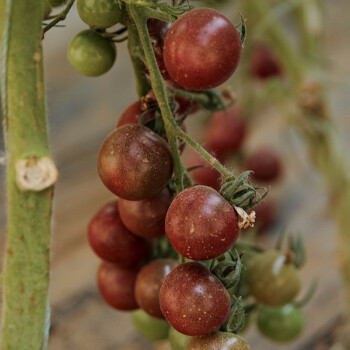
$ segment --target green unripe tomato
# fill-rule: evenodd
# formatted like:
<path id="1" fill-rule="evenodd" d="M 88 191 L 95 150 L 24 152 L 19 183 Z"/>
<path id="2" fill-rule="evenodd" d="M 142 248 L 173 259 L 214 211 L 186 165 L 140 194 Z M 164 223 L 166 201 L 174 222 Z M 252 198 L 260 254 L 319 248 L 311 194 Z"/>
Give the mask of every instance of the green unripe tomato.
<path id="1" fill-rule="evenodd" d="M 83 21 L 87 24 L 92 27 L 101 28 L 107 28 L 112 26 L 120 22 L 123 22 L 125 15 L 125 10 L 121 3 L 115 0 L 77 0 L 77 7 L 79 15 Z"/>
<path id="2" fill-rule="evenodd" d="M 67 1 L 65 0 L 49 0 L 50 3 L 52 7 L 58 7 L 62 5 Z"/>
<path id="3" fill-rule="evenodd" d="M 179 332 L 175 329 L 172 327 L 170 327 L 169 334 L 169 340 L 171 347 L 172 350 L 186 350 L 187 345 L 190 339 L 190 336 L 188 336 Z"/>
<path id="4" fill-rule="evenodd" d="M 150 341 L 154 341 L 166 339 L 168 337 L 169 329 L 169 325 L 166 321 L 152 317 L 142 310 L 140 309 L 133 312 L 131 316 L 132 318 L 132 322 L 136 330 L 143 336 Z"/>
<path id="5" fill-rule="evenodd" d="M 102 75 L 108 71 L 114 64 L 116 57 L 116 49 L 114 43 L 108 39 L 102 37 L 91 30 L 86 30 L 77 34 L 73 39 L 68 49 L 68 59 L 71 64 L 77 71 L 83 75 L 91 77 Z"/>
<path id="6" fill-rule="evenodd" d="M 287 257 L 278 251 L 267 251 L 256 255 L 253 260 L 248 266 L 246 275 L 248 284 L 251 292 L 256 299 L 262 303 L 272 306 L 281 306 L 291 302 L 298 293 L 301 287 L 301 283 L 298 271 L 292 263 L 287 262 Z"/>
<path id="7" fill-rule="evenodd" d="M 276 307 L 262 306 L 259 311 L 257 323 L 259 331 L 266 337 L 277 342 L 289 342 L 296 339 L 303 331 L 305 323 L 304 313 L 293 304 L 288 304 L 282 307 Z"/>

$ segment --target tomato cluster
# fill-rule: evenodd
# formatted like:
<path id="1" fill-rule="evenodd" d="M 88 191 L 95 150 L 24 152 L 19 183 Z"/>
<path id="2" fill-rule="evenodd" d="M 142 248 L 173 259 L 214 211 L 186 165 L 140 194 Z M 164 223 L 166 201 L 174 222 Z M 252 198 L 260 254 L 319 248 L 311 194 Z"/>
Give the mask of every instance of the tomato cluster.
<path id="1" fill-rule="evenodd" d="M 246 323 L 244 313 L 248 308 L 246 301 L 240 298 L 242 288 L 246 288 L 257 303 L 265 304 L 260 314 L 272 312 L 268 307 L 284 307 L 292 303 L 300 287 L 299 276 L 293 264 L 279 252 L 268 252 L 250 255 L 244 279 L 240 277 L 244 252 L 237 242 L 243 218 L 250 217 L 243 209 L 243 203 L 247 209 L 254 207 L 257 189 L 248 182 L 238 181 L 234 176 L 208 166 L 193 170 L 192 177 L 199 185 L 193 185 L 189 176 L 184 169 L 183 190 L 177 192 L 173 173 L 177 163 L 168 143 L 168 120 L 163 120 L 155 92 L 151 90 L 125 110 L 100 147 L 97 163 L 98 173 L 103 183 L 118 199 L 103 206 L 92 218 L 88 227 L 88 238 L 92 249 L 102 261 L 97 273 L 97 284 L 103 299 L 113 308 L 123 311 L 132 311 L 132 321 L 136 329 L 151 341 L 169 337 L 173 350 L 219 349 L 246 350 L 250 348 L 247 342 L 237 334 Z M 185 130 L 184 119 L 201 107 L 215 112 L 209 122 L 206 135 L 208 151 L 222 161 L 240 151 L 246 135 L 247 127 L 237 106 L 224 107 L 224 99 L 218 92 L 206 91 L 220 85 L 232 75 L 238 66 L 242 48 L 240 33 L 221 13 L 210 9 L 196 9 L 187 12 L 172 24 L 153 18 L 147 20 L 147 29 L 152 49 L 168 95 L 168 102 L 173 115 L 171 122 Z M 79 15 L 90 28 L 78 34 L 73 40 L 68 50 L 68 58 L 75 69 L 87 76 L 101 75 L 111 68 L 116 58 L 115 44 L 106 29 L 118 23 L 125 25 L 131 18 L 122 1 L 102 0 L 96 5 L 92 0 L 78 0 Z M 269 182 L 278 178 L 281 168 L 279 158 L 261 150 L 247 159 L 246 164 L 254 170 L 256 180 Z M 140 57 L 142 74 L 153 84 L 150 67 Z M 196 155 L 195 161 L 207 165 L 207 160 Z M 291 330 L 284 338 L 293 337 L 298 332 Z M 272 327 L 262 329 L 263 335 L 273 331 Z M 185 144 L 179 142 L 178 147 L 181 153 Z M 242 208 L 236 205 L 241 199 Z"/>

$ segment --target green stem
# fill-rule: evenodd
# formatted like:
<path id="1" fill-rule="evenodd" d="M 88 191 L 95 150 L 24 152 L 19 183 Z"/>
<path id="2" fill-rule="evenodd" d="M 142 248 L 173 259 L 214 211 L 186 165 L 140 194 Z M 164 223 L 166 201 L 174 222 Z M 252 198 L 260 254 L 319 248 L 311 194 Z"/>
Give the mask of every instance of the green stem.
<path id="1" fill-rule="evenodd" d="M 142 48 L 140 42 L 138 31 L 135 23 L 129 14 L 128 19 L 128 47 L 129 55 L 131 59 L 134 71 L 136 83 L 136 88 L 139 98 L 145 96 L 151 89 L 150 85 L 146 77 L 145 70 L 144 62 L 145 60 Z"/>
<path id="2" fill-rule="evenodd" d="M 69 0 L 69 1 L 66 7 L 57 15 L 55 19 L 48 24 L 43 28 L 43 32 L 45 33 L 50 29 L 56 25 L 60 22 L 66 19 L 66 17 L 74 3 L 75 0 Z"/>
<path id="3" fill-rule="evenodd" d="M 16 182 L 16 171 L 15 166 L 20 159 L 34 160 L 49 155 L 49 149 L 47 133 L 45 96 L 43 72 L 43 59 L 41 43 L 42 2 L 7 0 L 5 13 L 5 0 L 0 0 L 1 6 L 0 14 L 3 34 L 2 47 L 2 68 L 1 85 L 3 113 L 4 137 L 6 142 L 8 219 L 6 255 L 3 276 L 3 298 L 2 331 L 0 347 L 2 350 L 17 349 L 27 349 L 38 350 L 46 348 L 49 314 L 48 302 L 51 218 L 53 187 L 38 192 L 20 190 Z"/>

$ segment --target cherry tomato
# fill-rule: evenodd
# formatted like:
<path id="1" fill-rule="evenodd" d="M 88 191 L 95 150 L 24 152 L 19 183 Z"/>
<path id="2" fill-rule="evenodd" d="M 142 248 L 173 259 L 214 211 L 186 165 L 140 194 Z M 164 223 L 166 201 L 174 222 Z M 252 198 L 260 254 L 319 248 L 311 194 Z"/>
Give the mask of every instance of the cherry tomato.
<path id="1" fill-rule="evenodd" d="M 116 49 L 114 43 L 110 40 L 103 37 L 91 30 L 86 30 L 77 34 L 73 39 L 68 49 L 68 60 L 76 71 L 83 75 L 91 77 L 98 76 L 103 74 L 110 70 L 114 63 L 116 58 Z"/>
<path id="2" fill-rule="evenodd" d="M 218 86 L 225 82 L 234 72 L 238 65 L 241 54 L 242 47 L 239 33 L 229 20 L 221 14 L 215 10 L 206 8 L 198 8 L 190 11 L 181 16 L 171 27 L 166 36 L 163 49 L 165 65 L 169 74 L 174 81 L 185 88 L 193 90 L 199 90 L 210 89 Z"/>
<path id="3" fill-rule="evenodd" d="M 301 285 L 299 274 L 296 268 L 293 264 L 288 262 L 286 256 L 279 251 L 266 251 L 256 255 L 247 268 L 247 279 L 251 292 L 256 299 L 262 303 L 273 306 L 281 306 L 291 302 L 298 293 L 300 289 Z"/>
<path id="4" fill-rule="evenodd" d="M 230 309 L 230 297 L 227 291 L 220 281 L 205 267 L 199 263 L 195 262 L 191 262 L 182 264 L 171 271 L 164 281 L 160 290 L 159 296 L 161 309 L 163 314 L 170 324 L 178 331 L 184 334 L 194 336 L 200 336 L 211 333 L 222 325 L 228 316 Z"/>
<path id="5" fill-rule="evenodd" d="M 251 349 L 249 345 L 243 338 L 236 334 L 225 332 L 217 332 L 212 334 L 201 337 L 193 337 L 189 342 L 186 350 L 249 350 Z"/>
<path id="6" fill-rule="evenodd" d="M 138 303 L 141 308 L 146 312 L 152 316 L 158 318 L 164 318 L 163 314 L 160 308 L 159 301 L 159 292 L 162 284 L 165 278 L 170 272 L 174 268 L 178 265 L 177 261 L 172 259 L 157 259 L 148 264 L 142 268 L 137 277 L 135 288 L 135 296 Z"/>
<path id="7" fill-rule="evenodd" d="M 98 157 L 98 171 L 102 181 L 109 190 L 121 198 L 129 200 L 140 200 L 153 197 L 163 189 L 169 182 L 172 176 L 173 166 L 172 157 L 167 143 L 161 138 L 149 129 L 140 125 L 125 125 L 114 130 L 108 135 L 101 146 Z"/>
<path id="8" fill-rule="evenodd" d="M 245 139 L 247 130 L 246 129 L 246 125 L 243 120 L 237 107 L 235 106 L 231 106 L 225 111 L 218 111 L 213 114 L 208 124 L 206 132 L 207 148 L 210 150 L 220 158 L 222 158 L 230 154 L 237 152 L 241 147 Z"/>
<path id="9" fill-rule="evenodd" d="M 259 331 L 265 336 L 270 339 L 279 342 L 290 342 L 300 336 L 304 328 L 305 322 L 305 317 L 303 312 L 299 308 L 292 304 L 288 304 L 282 307 L 276 307 L 262 306 L 259 311 L 258 316 L 257 323 Z"/>
<path id="10" fill-rule="evenodd" d="M 190 339 L 190 337 L 177 331 L 175 328 L 171 327 L 170 327 L 168 336 L 171 347 L 172 350 L 186 350 L 187 345 Z"/>
<path id="11" fill-rule="evenodd" d="M 148 241 L 132 234 L 123 224 L 120 217 L 118 206 L 118 202 L 114 201 L 107 204 L 98 211 L 91 220 L 88 227 L 88 236 L 89 242 L 93 250 L 101 259 L 118 264 L 126 266 L 135 265 L 146 259 L 151 252 L 151 246 Z"/>
<path id="12" fill-rule="evenodd" d="M 193 260 L 208 260 L 219 256 L 231 248 L 237 239 L 239 234 L 237 214 L 231 205 L 217 192 L 210 187 L 202 186 L 195 186 L 184 190 L 176 197 L 170 206 L 166 218 L 166 234 L 171 244 L 177 252 L 186 257 Z"/>
<path id="13" fill-rule="evenodd" d="M 133 124 L 139 124 L 139 120 L 142 114 L 145 112 L 142 107 L 142 103 L 141 101 L 137 101 L 132 104 L 123 112 L 118 120 L 116 127 L 118 128 L 119 127 L 124 125 Z M 150 111 L 145 117 L 143 121 L 146 123 L 150 120 L 154 118 L 154 112 Z"/>
<path id="14" fill-rule="evenodd" d="M 277 180 L 280 176 L 282 172 L 282 162 L 280 157 L 277 152 L 270 148 L 265 147 L 256 151 L 249 156 L 246 162 L 245 168 L 253 171 L 252 177 L 256 180 L 260 182 L 269 183 Z"/>
<path id="15" fill-rule="evenodd" d="M 87 24 L 91 27 L 100 28 L 107 28 L 124 21 L 125 14 L 125 10 L 121 3 L 114 0 L 77 0 L 77 7 L 80 18 Z"/>
<path id="16" fill-rule="evenodd" d="M 171 26 L 171 23 L 154 18 L 150 18 L 147 22 L 148 31 L 151 38 L 151 39 L 155 40 L 161 44 L 163 44 L 166 35 Z"/>
<path id="17" fill-rule="evenodd" d="M 190 174 L 192 178 L 197 184 L 207 186 L 219 191 L 223 182 L 223 178 L 221 174 L 215 169 L 212 166 L 208 165 L 207 161 L 202 158 L 196 151 L 190 154 L 186 164 L 187 164 L 187 167 L 191 167 L 200 165 L 204 166 L 202 167 L 191 171 Z"/>
<path id="18" fill-rule="evenodd" d="M 156 341 L 168 338 L 169 325 L 166 321 L 155 318 L 149 315 L 142 310 L 138 310 L 133 312 L 131 316 L 132 318 L 132 322 L 135 328 L 142 336 L 151 341 Z"/>
<path id="19" fill-rule="evenodd" d="M 121 311 L 129 311 L 137 309 L 138 305 L 134 296 L 134 289 L 136 278 L 138 273 L 138 269 L 134 267 L 121 267 L 111 263 L 106 262 L 102 262 L 98 270 L 97 277 L 97 282 L 99 290 L 105 302 L 114 308 Z"/>
<path id="20" fill-rule="evenodd" d="M 162 191 L 152 198 L 139 201 L 130 201 L 123 199 L 119 199 L 119 206 L 120 216 L 124 224 L 130 231 L 136 235 L 147 238 L 159 237 L 165 234 L 165 217 L 172 198 L 170 192 L 166 187 Z"/>
<path id="21" fill-rule="evenodd" d="M 258 233 L 260 234 L 264 232 L 269 229 L 274 222 L 276 218 L 277 214 L 277 210 L 276 206 L 274 202 L 270 200 L 264 200 L 253 209 L 256 213 L 255 227 L 258 229 Z"/>
<path id="22" fill-rule="evenodd" d="M 263 80 L 275 77 L 280 77 L 282 74 L 282 70 L 281 66 L 279 62 L 272 52 L 265 47 L 260 44 L 253 52 L 252 56 L 252 60 L 251 67 L 253 75 L 258 79 Z"/>

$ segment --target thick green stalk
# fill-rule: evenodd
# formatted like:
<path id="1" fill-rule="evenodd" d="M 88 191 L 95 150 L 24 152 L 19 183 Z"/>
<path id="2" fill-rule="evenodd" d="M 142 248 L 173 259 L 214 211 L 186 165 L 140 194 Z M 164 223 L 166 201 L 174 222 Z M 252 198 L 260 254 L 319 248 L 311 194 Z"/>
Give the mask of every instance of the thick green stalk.
<path id="1" fill-rule="evenodd" d="M 0 22 L 2 34 L 2 68 L 1 85 L 3 113 L 3 130 L 6 143 L 8 216 L 6 257 L 3 275 L 3 295 L 2 330 L 0 348 L 4 350 L 14 350 L 27 349 L 40 350 L 46 347 L 49 311 L 48 304 L 51 215 L 53 191 L 52 186 L 43 190 L 30 190 L 43 169 L 47 171 L 46 175 L 55 179 L 54 168 L 46 169 L 47 161 L 51 165 L 47 132 L 42 48 L 41 43 L 42 1 L 26 1 L 6 0 L 6 12 L 2 11 L 5 6 L 5 0 L 1 0 Z M 42 159 L 47 159 L 43 168 L 37 166 Z M 19 171 L 26 171 L 26 176 L 18 179 Z M 17 185 L 16 176 L 21 185 L 25 190 L 21 190 Z"/>

